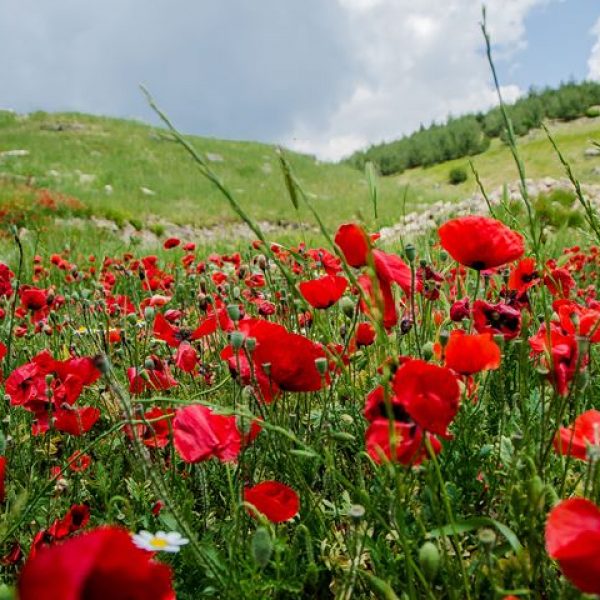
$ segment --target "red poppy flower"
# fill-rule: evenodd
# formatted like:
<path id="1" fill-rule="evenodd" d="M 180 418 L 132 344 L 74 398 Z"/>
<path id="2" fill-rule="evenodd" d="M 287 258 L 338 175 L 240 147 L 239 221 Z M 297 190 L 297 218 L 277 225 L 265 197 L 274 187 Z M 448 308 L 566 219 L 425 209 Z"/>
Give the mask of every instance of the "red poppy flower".
<path id="1" fill-rule="evenodd" d="M 84 598 L 94 599 L 109 598 L 116 600 L 174 600 L 175 596 L 171 582 L 171 572 L 169 567 L 153 561 L 151 554 L 136 547 L 128 531 L 115 527 L 101 527 L 43 550 L 26 562 L 18 582 L 18 593 L 20 600 L 60 600 Z"/>
<path id="2" fill-rule="evenodd" d="M 388 330 L 395 326 L 398 321 L 396 306 L 392 290 L 390 284 L 382 281 L 379 282 L 379 302 L 373 287 L 373 283 L 371 279 L 368 275 L 363 274 L 358 277 L 358 283 L 369 300 L 372 306 L 377 307 L 379 303 L 383 304 L 383 316 L 382 320 L 384 327 Z M 373 316 L 371 310 L 365 301 L 361 298 L 359 305 L 361 311 L 368 315 Z"/>
<path id="3" fill-rule="evenodd" d="M 41 289 L 31 286 L 25 286 L 25 285 L 20 288 L 19 294 L 22 306 L 26 309 L 34 312 L 38 311 L 47 306 L 48 294 L 47 290 Z"/>
<path id="4" fill-rule="evenodd" d="M 588 450 L 590 446 L 595 447 L 600 447 L 600 411 L 594 410 L 589 410 L 576 418 L 572 426 L 567 428 L 561 427 L 554 440 L 554 448 L 559 454 L 570 455 L 582 460 L 588 460 Z"/>
<path id="5" fill-rule="evenodd" d="M 524 258 L 515 267 L 511 269 L 508 282 L 508 289 L 511 290 L 516 291 L 521 294 L 525 292 L 534 285 L 539 282 L 539 273 L 537 272 L 535 259 L 531 258 Z"/>
<path id="6" fill-rule="evenodd" d="M 180 245 L 181 242 L 180 239 L 173 237 L 166 239 L 163 245 L 164 249 L 171 249 L 176 247 Z"/>
<path id="7" fill-rule="evenodd" d="M 548 378 L 553 384 L 557 392 L 563 396 L 567 396 L 569 389 L 569 384 L 576 372 L 579 352 L 576 337 L 570 334 L 565 335 L 555 325 L 551 325 L 550 335 L 548 337 L 544 323 L 537 332 L 529 341 L 533 356 L 540 355 L 542 364 L 550 371 Z M 587 362 L 587 357 L 583 357 L 579 368 L 584 368 Z"/>
<path id="8" fill-rule="evenodd" d="M 327 376 L 323 377 L 317 369 L 315 360 L 327 357 L 322 347 L 301 335 L 288 332 L 283 326 L 261 319 L 245 319 L 239 322 L 239 329 L 245 336 L 255 338 L 256 346 L 251 355 L 253 369 L 250 369 L 250 364 L 244 350 L 237 352 L 230 345 L 221 352 L 221 358 L 227 361 L 230 369 L 246 385 L 253 383 L 253 377 L 258 384 L 266 402 L 270 401 L 279 389 L 294 392 L 303 392 L 318 391 L 327 380 Z"/>
<path id="9" fill-rule="evenodd" d="M 367 258 L 370 246 L 368 237 L 362 228 L 354 224 L 344 224 L 339 227 L 334 240 L 337 246 L 341 249 L 348 264 L 353 267 L 361 267 L 367 265 Z"/>
<path id="10" fill-rule="evenodd" d="M 180 344 L 177 350 L 175 358 L 175 365 L 184 372 L 191 373 L 194 371 L 199 361 L 197 352 L 189 343 L 185 342 Z"/>
<path id="11" fill-rule="evenodd" d="M 146 447 L 164 448 L 169 442 L 170 429 L 169 422 L 175 414 L 175 410 L 163 410 L 158 407 L 154 407 L 144 413 L 144 420 L 149 422 L 135 425 L 135 432 L 137 436 Z M 124 429 L 127 436 L 132 440 L 133 436 L 132 427 L 128 425 Z"/>
<path id="12" fill-rule="evenodd" d="M 163 391 L 179 385 L 173 377 L 167 363 L 161 360 L 157 356 L 153 355 L 149 359 L 152 363 L 153 367 L 142 370 L 135 367 L 130 367 L 127 371 L 127 376 L 129 380 L 129 393 L 135 395 L 140 394 L 147 390 L 158 390 Z"/>
<path id="13" fill-rule="evenodd" d="M 597 310 L 582 306 L 573 301 L 564 299 L 560 299 L 553 302 L 553 307 L 559 315 L 560 325 L 565 332 L 572 334 L 576 334 L 590 338 L 590 342 L 595 343 L 600 342 L 600 310 Z"/>
<path id="14" fill-rule="evenodd" d="M 520 258 L 524 252 L 524 246 L 523 237 L 496 219 L 480 216 L 465 216 L 450 220 L 441 226 L 438 231 L 442 247 L 459 263 L 476 270 L 484 270 L 499 267 Z"/>
<path id="15" fill-rule="evenodd" d="M 299 291 L 307 302 L 316 309 L 327 309 L 336 303 L 343 294 L 347 287 L 347 282 L 346 278 L 335 275 L 326 275 L 326 276 L 313 280 L 301 282 L 299 285 Z"/>
<path id="16" fill-rule="evenodd" d="M 544 277 L 544 282 L 553 296 L 563 298 L 568 298 L 571 290 L 575 287 L 575 282 L 566 268 L 556 268 Z"/>
<path id="17" fill-rule="evenodd" d="M 204 330 L 199 327 L 194 330 L 176 327 L 167 320 L 163 314 L 157 313 L 155 317 L 153 328 L 153 336 L 164 341 L 170 346 L 176 348 L 184 341 L 190 341 L 198 339 L 204 334 Z M 216 328 L 216 320 L 215 322 L 215 330 Z"/>
<path id="18" fill-rule="evenodd" d="M 431 364 L 421 360 L 410 360 L 397 370 L 393 380 L 393 389 L 401 405 L 416 424 L 426 430 L 449 438 L 447 428 L 457 413 L 459 405 L 460 391 L 455 375 L 449 369 Z"/>
<path id="19" fill-rule="evenodd" d="M 91 464 L 92 460 L 89 454 L 83 454 L 79 451 L 75 451 L 68 459 L 69 469 L 74 472 L 83 472 L 88 469 Z"/>
<path id="20" fill-rule="evenodd" d="M 297 515 L 300 507 L 299 498 L 296 492 L 288 486 L 279 482 L 270 480 L 271 481 L 264 481 L 252 487 L 246 487 L 244 490 L 244 500 L 265 516 L 270 521 L 274 523 L 279 523 L 287 521 L 291 519 Z"/>
<path id="21" fill-rule="evenodd" d="M 449 314 L 451 320 L 455 322 L 459 322 L 469 317 L 470 315 L 470 306 L 469 299 L 470 298 L 466 297 L 461 300 L 454 302 L 450 308 Z"/>
<path id="22" fill-rule="evenodd" d="M 173 424 L 175 449 L 186 462 L 196 463 L 214 457 L 223 462 L 235 461 L 239 454 L 241 446 L 241 435 L 236 424 L 236 417 L 215 414 L 210 408 L 200 405 L 191 405 L 177 411 Z"/>
<path id="23" fill-rule="evenodd" d="M 470 335 L 461 330 L 453 330 L 444 350 L 445 366 L 462 375 L 471 375 L 481 371 L 498 369 L 501 361 L 501 352 L 499 347 L 494 341 L 491 334 L 476 334 Z"/>
<path id="24" fill-rule="evenodd" d="M 360 323 L 356 329 L 355 338 L 356 346 L 358 347 L 369 346 L 373 344 L 375 340 L 376 334 L 374 327 L 369 323 Z"/>
<path id="25" fill-rule="evenodd" d="M 377 419 L 370 424 L 365 433 L 365 443 L 367 452 L 376 463 L 380 464 L 386 460 L 396 462 L 408 466 L 415 466 L 429 458 L 428 451 L 423 441 L 423 430 L 413 423 L 394 421 L 390 429 L 390 421 L 386 419 Z M 428 440 L 437 455 L 441 450 L 441 444 L 435 436 L 427 433 Z M 395 456 L 392 455 L 392 447 L 395 447 Z M 392 444 L 391 436 L 395 436 Z"/>
<path id="26" fill-rule="evenodd" d="M 582 498 L 572 498 L 562 502 L 553 508 L 548 517 L 545 530 L 546 548 L 551 558 L 557 560 L 563 573 L 580 591 L 590 594 L 600 594 L 600 522 L 600 509 L 590 501 Z"/>
<path id="27" fill-rule="evenodd" d="M 519 310 L 503 303 L 491 304 L 481 300 L 475 300 L 472 310 L 474 327 L 478 333 L 502 334 L 506 340 L 514 339 L 519 333 L 521 325 L 521 314 Z"/>
<path id="28" fill-rule="evenodd" d="M 80 436 L 89 431 L 100 418 L 100 410 L 93 407 L 88 407 L 76 408 L 67 405 L 56 410 L 54 414 L 54 428 L 59 431 L 76 436 Z"/>

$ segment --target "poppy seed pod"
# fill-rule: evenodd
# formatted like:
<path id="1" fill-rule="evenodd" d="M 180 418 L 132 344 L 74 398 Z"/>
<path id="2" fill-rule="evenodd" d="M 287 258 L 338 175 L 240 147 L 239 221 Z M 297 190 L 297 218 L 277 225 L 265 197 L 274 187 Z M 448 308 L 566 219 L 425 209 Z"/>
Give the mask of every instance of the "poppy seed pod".
<path id="1" fill-rule="evenodd" d="M 227 307 L 227 311 L 228 315 L 232 320 L 236 322 L 240 320 L 241 316 L 241 312 L 239 306 L 235 304 L 229 304 Z"/>
<path id="2" fill-rule="evenodd" d="M 147 306 L 144 310 L 144 319 L 148 322 L 150 322 L 154 320 L 155 314 L 155 310 L 152 306 Z"/>
<path id="3" fill-rule="evenodd" d="M 239 331 L 235 331 L 231 333 L 231 344 L 235 350 L 240 350 L 244 343 L 245 337 L 244 333 L 243 333 Z"/>
<path id="4" fill-rule="evenodd" d="M 339 305 L 342 310 L 343 314 L 349 319 L 353 318 L 355 309 L 355 302 L 351 298 L 346 296 L 340 300 Z"/>
<path id="5" fill-rule="evenodd" d="M 413 244 L 407 244 L 405 247 L 405 255 L 407 260 L 412 264 L 414 263 L 416 256 L 416 250 Z"/>

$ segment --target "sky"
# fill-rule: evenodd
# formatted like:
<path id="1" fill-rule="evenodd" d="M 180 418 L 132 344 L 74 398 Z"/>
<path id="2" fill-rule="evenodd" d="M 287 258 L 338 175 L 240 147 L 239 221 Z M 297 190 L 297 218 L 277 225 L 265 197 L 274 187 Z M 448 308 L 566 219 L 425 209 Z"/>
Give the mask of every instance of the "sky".
<path id="1" fill-rule="evenodd" d="M 143 82 L 180 130 L 206 136 L 277 143 L 333 161 L 374 143 L 398 137 L 426 124 L 470 111 L 485 110 L 496 102 L 480 30 L 481 4 L 478 0 L 102 0 L 0 0 L 0 107 L 23 113 L 33 111 L 76 111 L 158 122 L 137 87 Z M 487 0 L 487 18 L 494 45 L 494 54 L 505 99 L 512 101 L 532 87 L 554 86 L 565 80 L 600 79 L 600 0 Z"/>

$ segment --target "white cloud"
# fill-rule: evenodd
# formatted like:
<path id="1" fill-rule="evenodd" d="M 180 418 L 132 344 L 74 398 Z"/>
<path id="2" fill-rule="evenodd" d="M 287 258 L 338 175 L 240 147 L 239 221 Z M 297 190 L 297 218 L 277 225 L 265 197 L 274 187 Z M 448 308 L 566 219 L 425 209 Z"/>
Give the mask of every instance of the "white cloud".
<path id="1" fill-rule="evenodd" d="M 362 64 L 362 71 L 354 83 L 354 92 L 332 110 L 326 125 L 315 127 L 308 119 L 298 118 L 287 142 L 293 148 L 314 153 L 321 158 L 336 159 L 368 144 L 397 137 L 416 129 L 422 121 L 444 120 L 448 115 L 487 109 L 497 102 L 484 52 L 484 43 L 479 24 L 481 17 L 480 2 L 466 0 L 338 0 L 348 15 L 353 51 Z M 531 8 L 553 0 L 489 0 L 487 18 L 497 60 L 509 58 L 526 45 L 524 20 Z M 502 89 L 505 100 L 512 101 L 522 93 L 515 85 L 508 85 Z M 600 73 L 600 43 L 598 49 L 598 68 Z"/>
<path id="2" fill-rule="evenodd" d="M 596 22 L 591 31 L 591 32 L 597 38 L 587 62 L 588 68 L 588 79 L 600 80 L 600 17 Z"/>

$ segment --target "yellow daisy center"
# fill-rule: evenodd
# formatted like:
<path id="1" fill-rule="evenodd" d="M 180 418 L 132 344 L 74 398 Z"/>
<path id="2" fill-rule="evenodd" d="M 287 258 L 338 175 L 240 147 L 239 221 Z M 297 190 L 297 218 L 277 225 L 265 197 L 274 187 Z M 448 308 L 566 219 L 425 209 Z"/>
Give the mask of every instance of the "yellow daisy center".
<path id="1" fill-rule="evenodd" d="M 154 538 L 149 541 L 150 545 L 154 548 L 161 549 L 167 546 L 168 542 L 165 540 L 161 538 Z"/>

